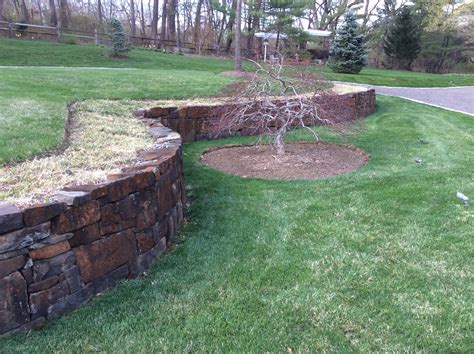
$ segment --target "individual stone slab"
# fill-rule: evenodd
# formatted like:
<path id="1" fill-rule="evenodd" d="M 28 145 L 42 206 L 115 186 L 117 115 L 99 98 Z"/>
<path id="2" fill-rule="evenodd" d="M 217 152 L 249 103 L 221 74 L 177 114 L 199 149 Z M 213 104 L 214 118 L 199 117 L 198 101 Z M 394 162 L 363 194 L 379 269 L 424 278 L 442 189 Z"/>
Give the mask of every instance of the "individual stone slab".
<path id="1" fill-rule="evenodd" d="M 52 245 L 33 250 L 30 251 L 30 257 L 34 260 L 46 259 L 51 258 L 58 255 L 66 252 L 70 250 L 71 248 L 69 242 L 66 240 Z"/>
<path id="2" fill-rule="evenodd" d="M 69 291 L 67 284 L 63 282 L 61 282 L 45 290 L 30 294 L 29 298 L 30 304 L 30 308 L 32 319 L 35 319 L 39 317 L 43 317 L 47 315 L 49 306 L 54 304 L 60 299 L 68 295 Z"/>
<path id="3" fill-rule="evenodd" d="M 115 269 L 135 258 L 137 253 L 136 243 L 134 233 L 130 230 L 125 230 L 87 245 L 76 248 L 74 250 L 82 280 L 86 283 L 93 281 L 105 275 Z"/>
<path id="4" fill-rule="evenodd" d="M 26 332 L 33 331 L 37 330 L 41 328 L 45 325 L 45 317 L 41 317 L 34 320 L 23 325 L 3 334 L 0 334 L 0 337 L 13 335 Z"/>
<path id="5" fill-rule="evenodd" d="M 0 261 L 0 278 L 2 278 L 22 268 L 25 264 L 25 257 L 24 255 L 20 255 L 12 258 Z"/>
<path id="6" fill-rule="evenodd" d="M 34 250 L 38 249 L 52 245 L 71 239 L 73 237 L 73 233 L 68 233 L 64 234 L 59 234 L 61 235 L 55 234 L 51 235 L 48 237 L 37 242 L 36 242 L 28 247 L 30 250 Z"/>
<path id="7" fill-rule="evenodd" d="M 43 223 L 51 219 L 59 214 L 67 208 L 66 203 L 51 203 L 47 204 L 40 204 L 23 210 L 23 214 L 24 222 L 26 226 L 32 226 Z"/>
<path id="8" fill-rule="evenodd" d="M 52 224 L 52 228 L 54 232 L 59 234 L 68 233 L 72 231 L 76 230 L 96 222 L 100 219 L 100 212 L 99 203 L 96 201 L 91 201 L 77 207 L 73 207 L 60 214 L 55 218 L 53 220 Z"/>
<path id="9" fill-rule="evenodd" d="M 138 248 L 140 254 L 147 252 L 155 246 L 155 243 L 151 229 L 150 232 L 142 232 L 136 235 Z"/>
<path id="10" fill-rule="evenodd" d="M 29 322 L 30 318 L 28 306 L 28 300 L 26 288 L 26 283 L 20 272 L 14 272 L 0 280 L 0 334 L 5 333 Z"/>
<path id="11" fill-rule="evenodd" d="M 90 225 L 86 226 L 73 232 L 73 237 L 69 240 L 70 246 L 75 247 L 91 243 L 99 239 L 100 237 L 100 231 L 99 227 L 97 223 Z"/>
<path id="12" fill-rule="evenodd" d="M 0 203 L 0 234 L 2 234 L 14 230 L 20 229 L 23 225 L 23 217 L 21 211 L 15 206 L 1 202 Z"/>
<path id="13" fill-rule="evenodd" d="M 75 264 L 76 259 L 74 254 L 71 250 L 67 252 L 59 255 L 52 258 L 42 260 L 38 260 L 33 263 L 33 282 L 38 282 L 53 276 L 61 274 L 68 269 L 72 268 Z"/>
<path id="14" fill-rule="evenodd" d="M 104 197 L 107 195 L 108 191 L 108 186 L 111 182 L 105 182 L 103 183 L 97 184 L 93 184 L 74 186 L 69 186 L 64 188 L 64 190 L 69 191 L 80 191 L 85 192 L 89 194 L 93 200 Z"/>
<path id="15" fill-rule="evenodd" d="M 2 235 L 0 235 L 0 254 L 20 249 L 25 248 L 33 244 L 50 236 L 50 223 L 48 222 L 37 226 L 29 228 L 25 228 Z"/>
<path id="16" fill-rule="evenodd" d="M 82 191 L 60 191 L 52 197 L 52 199 L 57 201 L 58 202 L 64 203 L 68 205 L 69 206 L 78 206 L 83 204 L 91 200 L 91 196 L 89 193 Z"/>

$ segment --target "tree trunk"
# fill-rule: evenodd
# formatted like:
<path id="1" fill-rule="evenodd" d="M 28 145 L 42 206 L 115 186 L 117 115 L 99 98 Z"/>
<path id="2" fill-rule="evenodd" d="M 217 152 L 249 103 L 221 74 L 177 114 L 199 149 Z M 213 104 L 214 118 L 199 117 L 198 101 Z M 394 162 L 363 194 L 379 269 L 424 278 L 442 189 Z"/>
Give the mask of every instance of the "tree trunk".
<path id="1" fill-rule="evenodd" d="M 166 28 L 167 28 L 166 24 L 167 14 L 168 0 L 163 0 L 162 11 L 161 29 L 160 36 L 160 46 L 162 50 L 165 50 L 166 48 L 165 44 L 166 36 Z"/>
<path id="2" fill-rule="evenodd" d="M 234 46 L 235 50 L 234 61 L 234 69 L 238 71 L 242 70 L 241 69 L 241 16 L 242 0 L 237 0 L 236 12 L 235 19 L 235 28 L 235 41 Z"/>
<path id="3" fill-rule="evenodd" d="M 141 10 L 140 14 L 141 14 L 140 18 L 141 34 L 142 37 L 146 37 L 146 31 L 145 16 L 144 11 L 143 0 L 141 0 L 140 5 L 140 10 Z M 155 39 L 156 37 L 156 28 L 157 26 L 155 24 Z M 155 47 L 156 45 L 156 43 L 154 43 Z M 156 42 L 156 40 L 154 41 Z"/>
<path id="4" fill-rule="evenodd" d="M 4 16 L 3 12 L 4 14 L 4 0 L 0 0 L 0 20 L 5 20 Z"/>
<path id="5" fill-rule="evenodd" d="M 176 25 L 175 21 L 176 17 L 176 1 L 178 0 L 168 0 L 167 21 L 168 37 L 170 41 L 175 42 L 176 42 Z"/>
<path id="6" fill-rule="evenodd" d="M 233 0 L 232 3 L 232 10 L 227 27 L 227 30 L 228 38 L 225 50 L 226 53 L 229 53 L 231 48 L 232 42 L 232 37 L 230 33 L 233 29 L 235 21 L 235 13 L 238 0 Z M 232 14 L 233 12 L 233 16 Z"/>
<path id="7" fill-rule="evenodd" d="M 193 38 L 193 42 L 196 48 L 196 52 L 200 52 L 200 39 L 201 19 L 201 11 L 203 0 L 198 0 L 195 17 L 194 25 Z"/>
<path id="8" fill-rule="evenodd" d="M 178 48 L 178 52 L 181 53 L 182 53 L 181 34 L 180 23 L 179 14 L 179 10 L 178 6 L 179 4 L 179 0 L 175 0 L 175 5 L 176 5 L 175 9 L 175 13 L 177 14 L 176 18 L 177 30 L 177 39 L 176 43 Z"/>
<path id="9" fill-rule="evenodd" d="M 24 23 L 30 23 L 30 16 L 25 0 L 20 0 L 19 4 L 20 4 L 21 21 Z"/>
<path id="10" fill-rule="evenodd" d="M 151 34 L 153 41 L 154 48 L 158 46 L 157 37 L 158 15 L 159 0 L 153 0 L 152 18 L 151 27 Z"/>
<path id="11" fill-rule="evenodd" d="M 136 17 L 135 6 L 135 2 L 134 0 L 130 0 L 130 21 L 131 27 L 130 25 L 131 32 L 131 36 L 134 37 L 136 36 Z"/>
<path id="12" fill-rule="evenodd" d="M 98 17 L 99 25 L 102 25 L 103 21 L 103 17 L 102 4 L 101 0 L 97 0 L 98 13 Z"/>
<path id="13" fill-rule="evenodd" d="M 285 154 L 285 150 L 284 135 L 286 131 L 286 127 L 284 124 L 284 126 L 278 129 L 275 136 L 275 143 L 278 157 L 279 156 L 280 157 L 284 155 Z"/>
<path id="14" fill-rule="evenodd" d="M 59 0 L 59 8 L 61 24 L 61 28 L 68 28 L 69 26 L 69 13 L 68 4 L 67 0 Z"/>
<path id="15" fill-rule="evenodd" d="M 58 23 L 57 14 L 56 9 L 55 0 L 49 0 L 50 16 L 50 25 L 56 27 Z"/>
<path id="16" fill-rule="evenodd" d="M 42 7 L 41 0 L 37 0 L 38 13 L 40 18 L 40 22 L 42 26 L 44 24 L 43 11 Z M 1 18 L 1 10 L 0 12 L 0 20 Z M 2 1 L 4 0 L 0 0 L 0 2 Z"/>

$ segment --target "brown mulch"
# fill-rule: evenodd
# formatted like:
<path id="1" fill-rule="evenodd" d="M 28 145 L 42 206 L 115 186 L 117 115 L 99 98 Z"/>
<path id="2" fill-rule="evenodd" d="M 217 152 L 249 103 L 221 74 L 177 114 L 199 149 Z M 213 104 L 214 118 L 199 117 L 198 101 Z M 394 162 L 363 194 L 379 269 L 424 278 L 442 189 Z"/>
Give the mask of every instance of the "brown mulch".
<path id="1" fill-rule="evenodd" d="M 339 175 L 355 170 L 368 163 L 369 155 L 361 150 L 351 146 L 331 144 L 319 142 L 317 143 L 294 143 L 286 144 L 286 154 L 282 157 L 278 158 L 274 149 L 268 145 L 254 145 L 250 146 L 244 145 L 224 147 L 207 151 L 202 155 L 201 160 L 204 164 L 228 173 L 244 177 L 254 177 L 266 179 L 314 179 Z"/>

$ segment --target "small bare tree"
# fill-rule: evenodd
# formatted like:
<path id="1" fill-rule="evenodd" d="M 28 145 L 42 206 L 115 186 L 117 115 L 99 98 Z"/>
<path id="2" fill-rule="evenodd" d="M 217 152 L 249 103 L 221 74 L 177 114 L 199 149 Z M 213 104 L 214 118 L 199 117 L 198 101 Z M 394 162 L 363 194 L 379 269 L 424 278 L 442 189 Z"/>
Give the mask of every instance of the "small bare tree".
<path id="1" fill-rule="evenodd" d="M 285 148 L 284 135 L 289 129 L 297 127 L 308 128 L 318 141 L 318 137 L 311 126 L 331 123 L 330 119 L 331 115 L 327 108 L 321 104 L 328 93 L 326 84 L 312 76 L 303 74 L 286 77 L 282 76 L 282 64 L 262 67 L 259 63 L 253 62 L 258 68 L 250 80 L 233 95 L 218 113 L 216 112 L 217 120 L 214 129 L 218 136 L 230 132 L 240 131 L 247 135 L 269 135 L 276 149 L 277 155 L 281 156 L 285 154 Z"/>

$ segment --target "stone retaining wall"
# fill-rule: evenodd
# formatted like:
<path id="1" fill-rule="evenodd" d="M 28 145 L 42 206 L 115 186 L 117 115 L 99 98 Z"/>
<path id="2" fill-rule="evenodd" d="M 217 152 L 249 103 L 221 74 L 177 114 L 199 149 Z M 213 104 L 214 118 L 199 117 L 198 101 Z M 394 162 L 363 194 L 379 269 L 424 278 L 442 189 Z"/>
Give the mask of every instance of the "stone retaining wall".
<path id="1" fill-rule="evenodd" d="M 95 294 L 102 292 L 120 280 L 135 277 L 150 267 L 154 260 L 166 249 L 176 236 L 177 230 L 183 218 L 183 207 L 185 199 L 183 181 L 181 140 L 178 134 L 165 127 L 150 128 L 158 141 L 157 148 L 140 154 L 138 164 L 123 169 L 123 173 L 109 176 L 107 182 L 97 185 L 70 187 L 54 196 L 54 202 L 20 210 L 14 206 L 0 203 L 0 336 L 41 327 L 47 319 L 55 318 L 74 309 L 91 298 Z"/>
<path id="2" fill-rule="evenodd" d="M 137 117 L 145 120 L 156 139 L 156 149 L 141 152 L 137 164 L 122 169 L 122 173 L 108 176 L 108 180 L 102 184 L 67 187 L 52 198 L 53 202 L 20 210 L 15 206 L 0 203 L 0 336 L 41 327 L 47 319 L 53 319 L 73 310 L 90 299 L 93 295 L 113 286 L 120 280 L 136 277 L 151 266 L 154 260 L 169 247 L 183 218 L 183 208 L 185 201 L 183 178 L 181 140 L 190 141 L 212 138 L 213 106 L 189 106 L 185 107 L 158 107 L 136 113 Z M 320 105 L 339 105 L 338 121 L 343 122 L 367 116 L 375 110 L 375 95 L 373 90 L 336 96 L 325 101 Z"/>
<path id="3" fill-rule="evenodd" d="M 157 124 L 162 124 L 180 133 L 184 142 L 212 139 L 216 137 L 216 130 L 214 127 L 219 112 L 225 111 L 226 105 L 214 105 L 209 106 L 205 105 L 183 106 L 179 107 L 167 106 L 156 107 L 149 109 L 145 112 L 145 118 L 150 125 Z M 375 90 L 369 89 L 364 91 L 322 97 L 319 103 L 320 107 L 319 111 L 322 119 L 327 119 L 334 123 L 342 123 L 352 121 L 367 116 L 375 111 Z M 250 130 L 243 128 L 238 128 L 232 133 L 238 135 L 245 135 L 256 134 L 255 130 Z"/>

